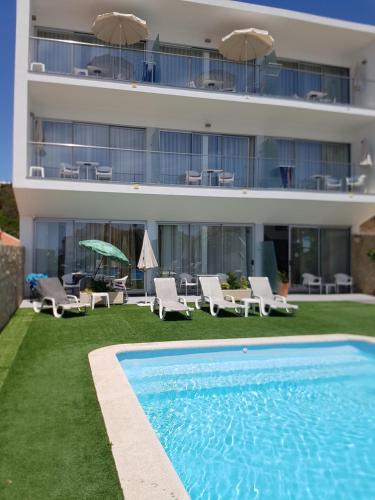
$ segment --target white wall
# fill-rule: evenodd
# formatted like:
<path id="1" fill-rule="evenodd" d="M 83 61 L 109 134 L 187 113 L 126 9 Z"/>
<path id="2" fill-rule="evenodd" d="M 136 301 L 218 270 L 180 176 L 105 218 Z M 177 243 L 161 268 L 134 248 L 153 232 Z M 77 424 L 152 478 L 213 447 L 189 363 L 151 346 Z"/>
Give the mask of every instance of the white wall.
<path id="1" fill-rule="evenodd" d="M 27 160 L 28 117 L 28 91 L 27 82 L 29 37 L 29 0 L 17 0 L 16 42 L 15 49 L 15 71 L 14 94 L 14 111 L 13 134 L 13 181 L 14 185 L 23 180 L 25 175 Z"/>

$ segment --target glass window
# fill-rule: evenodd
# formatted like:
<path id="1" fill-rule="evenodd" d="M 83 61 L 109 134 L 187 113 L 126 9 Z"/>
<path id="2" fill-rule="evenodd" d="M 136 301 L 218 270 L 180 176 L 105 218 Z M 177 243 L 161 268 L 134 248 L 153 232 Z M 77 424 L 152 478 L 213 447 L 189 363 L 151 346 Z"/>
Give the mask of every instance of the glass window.
<path id="1" fill-rule="evenodd" d="M 66 273 L 80 271 L 91 274 L 98 270 L 98 275 L 118 277 L 129 276 L 128 283 L 132 288 L 143 288 L 143 273 L 136 269 L 142 245 L 144 232 L 144 224 L 139 224 L 108 222 L 74 221 L 35 221 L 35 264 L 36 272 L 42 272 L 52 276 L 61 276 Z M 129 258 L 129 265 L 110 260 L 80 246 L 79 241 L 89 239 L 97 239 L 109 242 L 119 248 Z"/>
<path id="2" fill-rule="evenodd" d="M 35 224 L 35 243 L 34 248 L 35 268 L 35 272 L 47 274 L 50 277 L 61 276 L 70 272 L 74 271 L 74 252 L 75 248 L 73 234 L 73 222 L 60 222 L 38 221 Z"/>
<path id="3" fill-rule="evenodd" d="M 330 283 L 334 283 L 334 275 L 337 273 L 341 273 L 350 274 L 350 230 L 343 228 L 322 228 L 320 234 L 321 260 L 321 274 L 324 282 Z"/>
<path id="4" fill-rule="evenodd" d="M 183 272 L 191 274 L 212 274 L 234 272 L 240 276 L 246 277 L 252 273 L 252 226 L 237 226 L 213 224 L 170 224 L 159 226 L 159 255 L 161 270 L 165 272 Z"/>
<path id="5" fill-rule="evenodd" d="M 189 272 L 189 224 L 179 224 L 177 225 L 167 225 L 159 226 L 159 262 L 161 272 L 169 275 L 172 273 L 176 273 Z"/>

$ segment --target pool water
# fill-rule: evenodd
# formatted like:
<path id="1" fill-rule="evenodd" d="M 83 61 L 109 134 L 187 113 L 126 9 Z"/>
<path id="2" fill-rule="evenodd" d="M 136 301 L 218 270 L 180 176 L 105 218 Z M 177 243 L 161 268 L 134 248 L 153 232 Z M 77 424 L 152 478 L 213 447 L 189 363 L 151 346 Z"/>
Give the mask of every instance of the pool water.
<path id="1" fill-rule="evenodd" d="M 118 358 L 143 408 L 184 485 L 192 499 L 357 499 L 375 499 L 375 347 L 365 342 L 343 343 L 336 343 L 237 347 L 193 350 L 169 350 L 119 354 Z"/>

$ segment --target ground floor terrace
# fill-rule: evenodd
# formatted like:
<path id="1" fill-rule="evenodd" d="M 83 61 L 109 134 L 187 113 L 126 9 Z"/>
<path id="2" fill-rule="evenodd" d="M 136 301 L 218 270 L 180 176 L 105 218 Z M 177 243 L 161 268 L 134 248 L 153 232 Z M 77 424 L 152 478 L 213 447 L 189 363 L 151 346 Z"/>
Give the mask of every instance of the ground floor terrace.
<path id="1" fill-rule="evenodd" d="M 302 302 L 297 315 L 289 316 L 275 313 L 267 318 L 252 316 L 248 318 L 238 317 L 228 312 L 222 312 L 218 318 L 212 318 L 207 310 L 195 311 L 193 320 L 186 320 L 174 314 L 162 322 L 147 309 L 129 305 L 98 308 L 84 316 L 77 313 L 68 313 L 60 320 L 54 319 L 50 313 L 34 314 L 31 309 L 20 309 L 0 334 L 0 439 L 3 447 L 0 456 L 0 496 L 5 500 L 25 498 L 105 498 L 118 499 L 123 498 L 111 452 L 111 444 L 107 436 L 94 388 L 88 361 L 88 354 L 95 349 L 114 344 L 181 340 L 239 338 L 338 333 L 374 336 L 373 319 L 374 305 L 349 302 Z"/>
<path id="2" fill-rule="evenodd" d="M 248 276 L 268 276 L 272 285 L 276 289 L 280 271 L 288 278 L 292 292 L 308 292 L 303 283 L 303 274 L 307 273 L 322 277 L 323 287 L 316 292 L 335 292 L 335 287 L 324 287 L 335 282 L 335 273 L 351 274 L 351 229 L 345 226 L 254 224 L 209 222 L 123 221 L 68 219 L 51 219 L 38 217 L 28 223 L 27 229 L 21 221 L 24 233 L 23 242 L 26 247 L 26 273 L 33 272 L 62 277 L 63 275 L 76 272 L 91 275 L 98 269 L 100 258 L 95 254 L 80 246 L 78 241 L 92 239 L 108 241 L 122 250 L 130 261 L 126 265 L 104 259 L 97 273 L 97 278 L 107 280 L 128 276 L 127 287 L 130 294 L 141 294 L 146 288 L 152 292 L 152 277 L 158 275 L 175 277 L 181 292 L 188 294 L 200 293 L 195 284 L 199 275 L 219 275 L 224 282 L 230 273 L 239 281 L 247 281 Z M 145 276 L 137 267 L 145 229 L 148 231 L 159 266 Z M 339 290 L 346 293 L 351 290 Z"/>

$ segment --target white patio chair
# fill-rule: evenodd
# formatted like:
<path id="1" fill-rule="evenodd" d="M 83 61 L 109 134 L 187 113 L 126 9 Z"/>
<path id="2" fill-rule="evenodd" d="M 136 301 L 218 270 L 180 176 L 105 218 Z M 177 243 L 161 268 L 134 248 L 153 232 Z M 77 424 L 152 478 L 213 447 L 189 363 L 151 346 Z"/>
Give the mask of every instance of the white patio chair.
<path id="1" fill-rule="evenodd" d="M 217 276 L 209 277 L 202 277 L 198 277 L 201 285 L 202 292 L 201 299 L 197 298 L 195 302 L 196 308 L 200 309 L 203 304 L 208 303 L 210 307 L 210 312 L 212 316 L 217 316 L 221 309 L 234 309 L 238 315 L 243 310 L 245 306 L 235 302 L 234 297 L 228 294 L 224 295 L 223 291 L 221 288 L 219 279 Z"/>
<path id="2" fill-rule="evenodd" d="M 268 277 L 247 277 L 251 288 L 253 298 L 254 297 L 260 299 L 260 309 L 261 315 L 268 316 L 272 310 L 282 310 L 288 313 L 292 313 L 298 310 L 298 305 L 287 303 L 286 297 L 276 294 L 274 294 L 270 285 Z"/>
<path id="3" fill-rule="evenodd" d="M 193 312 L 193 308 L 187 306 L 187 303 L 185 297 L 179 297 L 176 288 L 176 283 L 174 278 L 154 278 L 155 290 L 156 298 L 151 302 L 150 306 L 151 312 L 158 308 L 160 320 L 163 320 L 168 312 L 184 312 L 188 318 L 191 318 L 191 313 Z"/>
<path id="4" fill-rule="evenodd" d="M 336 288 L 336 293 L 339 293 L 339 289 L 340 287 L 344 287 L 349 288 L 351 294 L 353 290 L 353 281 L 352 277 L 344 273 L 338 273 L 334 275 L 334 277 Z"/>
<path id="5" fill-rule="evenodd" d="M 112 280 L 112 285 L 114 289 L 124 291 L 126 294 L 127 290 L 126 288 L 126 284 L 128 277 L 128 275 L 125 276 L 121 278 L 116 278 Z"/>
<path id="6" fill-rule="evenodd" d="M 45 172 L 44 167 L 40 166 L 30 166 L 29 171 L 29 176 L 32 177 L 41 178 L 45 178 Z"/>
<path id="7" fill-rule="evenodd" d="M 309 273 L 303 273 L 302 276 L 302 285 L 308 288 L 309 295 L 311 292 L 311 288 L 319 288 L 319 292 L 321 295 L 322 291 L 322 278 L 313 274 Z"/>
<path id="8" fill-rule="evenodd" d="M 196 289 L 197 287 L 197 283 L 193 277 L 193 276 L 187 273 L 180 273 L 177 278 L 178 278 L 179 288 L 180 292 L 184 287 L 185 289 L 185 294 L 187 297 L 188 293 L 188 289 Z"/>
<path id="9" fill-rule="evenodd" d="M 185 179 L 186 184 L 198 184 L 196 185 L 202 184 L 202 172 L 199 173 L 199 172 L 193 170 L 190 170 L 186 171 L 186 181 Z"/>
<path id="10" fill-rule="evenodd" d="M 219 174 L 218 177 L 219 186 L 233 186 L 234 182 L 234 174 L 230 172 L 223 172 Z"/>
<path id="11" fill-rule="evenodd" d="M 41 62 L 34 61 L 30 63 L 30 71 L 42 73 L 46 72 L 45 71 L 45 64 Z"/>
<path id="12" fill-rule="evenodd" d="M 80 290 L 81 282 L 83 278 L 82 278 L 77 282 L 74 281 L 72 273 L 69 273 L 62 276 L 63 288 L 64 286 L 65 291 L 69 291 L 74 295 L 79 296 L 80 294 Z"/>
<path id="13" fill-rule="evenodd" d="M 112 167 L 106 166 L 99 166 L 95 167 L 95 172 L 96 180 L 111 181 L 112 179 Z"/>
<path id="14" fill-rule="evenodd" d="M 79 167 L 77 166 L 73 166 L 67 163 L 61 162 L 60 165 L 60 177 L 65 178 L 78 179 L 79 177 Z"/>
<path id="15" fill-rule="evenodd" d="M 61 318 L 66 310 L 75 309 L 81 310 L 82 307 L 85 313 L 91 306 L 89 303 L 83 303 L 74 295 L 67 294 L 63 286 L 57 277 L 50 278 L 39 279 L 36 289 L 41 298 L 41 302 L 40 304 L 36 301 L 33 302 L 33 309 L 35 313 L 40 313 L 42 309 L 52 309 L 54 317 Z"/>
<path id="16" fill-rule="evenodd" d="M 358 189 L 360 191 L 364 191 L 362 192 L 366 193 L 366 182 L 367 176 L 364 174 L 362 174 L 358 176 L 346 177 L 346 182 L 347 186 L 350 191 Z"/>
<path id="17" fill-rule="evenodd" d="M 341 190 L 343 182 L 342 179 L 336 178 L 332 176 L 328 176 L 326 177 L 325 178 L 325 188 L 328 190 Z"/>

